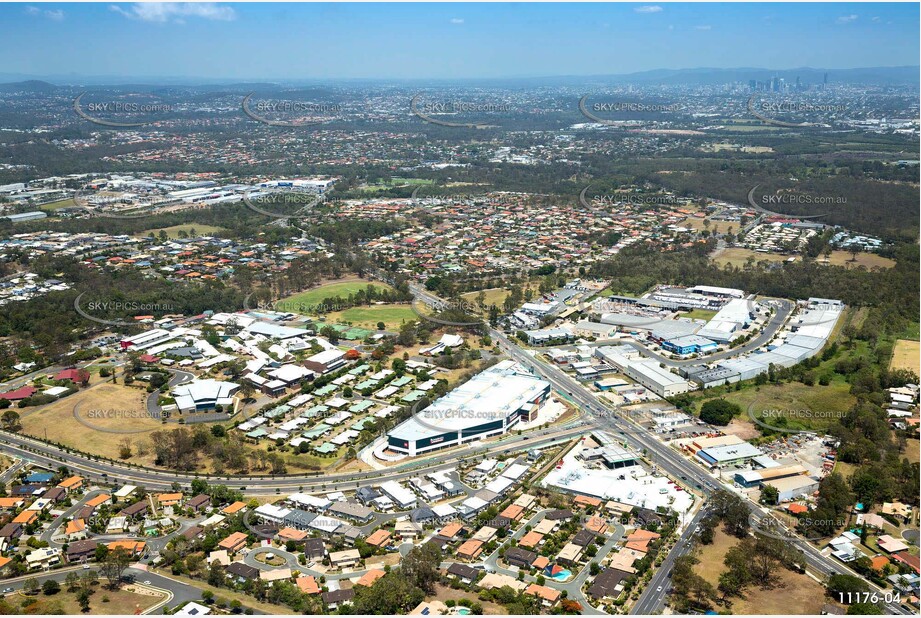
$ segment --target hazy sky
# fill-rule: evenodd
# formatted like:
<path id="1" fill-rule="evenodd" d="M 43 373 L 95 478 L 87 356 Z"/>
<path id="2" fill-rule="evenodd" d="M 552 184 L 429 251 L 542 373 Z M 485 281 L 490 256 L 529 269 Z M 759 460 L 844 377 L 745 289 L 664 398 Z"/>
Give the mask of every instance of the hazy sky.
<path id="1" fill-rule="evenodd" d="M 285 78 L 455 78 L 614 74 L 661 68 L 748 67 L 779 69 L 802 67 L 841 68 L 919 64 L 919 7 L 918 3 L 710 4 L 689 3 L 671 4 L 322 4 L 169 3 L 107 4 L 0 4 L 0 72 L 44 75 L 155 76 L 280 79 Z"/>

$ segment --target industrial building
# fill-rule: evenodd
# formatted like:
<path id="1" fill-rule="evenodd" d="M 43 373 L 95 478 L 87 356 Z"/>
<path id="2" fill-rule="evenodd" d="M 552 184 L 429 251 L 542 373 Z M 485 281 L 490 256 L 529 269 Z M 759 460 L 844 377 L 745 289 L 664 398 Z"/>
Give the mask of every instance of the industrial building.
<path id="1" fill-rule="evenodd" d="M 595 356 L 616 367 L 626 375 L 655 393 L 662 397 L 669 397 L 690 391 L 691 386 L 687 381 L 661 367 L 655 361 L 642 357 L 636 349 L 627 345 L 618 346 L 603 346 L 596 349 Z"/>
<path id="2" fill-rule="evenodd" d="M 539 409 L 550 395 L 550 383 L 536 377 L 511 361 L 504 361 L 478 374 L 389 432 L 388 443 L 390 449 L 412 456 L 438 449 L 457 445 L 474 440 L 506 433 L 521 420 L 534 420 Z"/>
<path id="3" fill-rule="evenodd" d="M 819 481 L 805 475 L 796 475 L 788 477 L 776 479 L 764 483 L 764 485 L 770 485 L 778 490 L 778 501 L 782 503 L 792 501 L 803 497 L 807 497 L 818 491 L 819 485 Z"/>
<path id="4" fill-rule="evenodd" d="M 698 335 L 688 335 L 668 340 L 662 342 L 662 348 L 666 350 L 680 355 L 712 352 L 716 350 L 718 346 L 715 342 L 705 337 Z"/>
<path id="5" fill-rule="evenodd" d="M 739 331 L 749 326 L 752 320 L 751 309 L 751 302 L 741 298 L 734 298 L 726 303 L 708 323 L 705 327 L 698 331 L 698 335 L 719 343 L 728 343 L 740 336 Z"/>
<path id="6" fill-rule="evenodd" d="M 737 444 L 731 444 L 704 448 L 698 451 L 696 455 L 705 465 L 712 467 L 723 467 L 743 464 L 763 454 L 761 450 L 746 442 L 742 442 Z"/>
<path id="7" fill-rule="evenodd" d="M 776 480 L 806 474 L 807 470 L 804 466 L 797 464 L 776 466 L 754 470 L 746 470 L 735 473 L 735 482 L 742 486 L 747 488 L 760 486 L 763 484 L 773 484 Z"/>
<path id="8" fill-rule="evenodd" d="M 742 378 L 739 372 L 727 367 L 719 366 L 712 368 L 700 365 L 681 370 L 682 375 L 692 381 L 698 384 L 702 388 L 710 388 L 740 381 Z"/>
<path id="9" fill-rule="evenodd" d="M 47 213 L 40 211 L 31 211 L 31 212 L 8 214 L 3 217 L 14 223 L 16 223 L 47 218 Z"/>

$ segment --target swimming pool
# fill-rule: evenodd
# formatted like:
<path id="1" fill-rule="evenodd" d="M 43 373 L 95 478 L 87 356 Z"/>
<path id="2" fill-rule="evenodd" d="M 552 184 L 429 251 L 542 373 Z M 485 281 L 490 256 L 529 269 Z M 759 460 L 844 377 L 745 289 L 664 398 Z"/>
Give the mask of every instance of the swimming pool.
<path id="1" fill-rule="evenodd" d="M 572 575 L 571 571 L 565 569 L 553 575 L 551 575 L 550 578 L 558 581 L 562 581 L 568 579 Z"/>
<path id="2" fill-rule="evenodd" d="M 456 614 L 464 616 L 469 615 L 471 614 L 471 610 L 469 608 L 465 607 L 457 607 L 456 610 Z"/>

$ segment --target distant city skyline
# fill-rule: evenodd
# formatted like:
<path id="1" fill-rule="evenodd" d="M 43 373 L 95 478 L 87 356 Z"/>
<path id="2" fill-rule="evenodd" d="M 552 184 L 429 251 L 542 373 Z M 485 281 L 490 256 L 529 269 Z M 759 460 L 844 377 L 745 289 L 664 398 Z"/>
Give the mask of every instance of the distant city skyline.
<path id="1" fill-rule="evenodd" d="M 714 4 L 665 2 L 620 4 L 335 4 L 165 3 L 109 4 L 21 3 L 0 5 L 0 18 L 7 28 L 0 45 L 4 76 L 124 76 L 221 80 L 456 79 L 610 75 L 665 69 L 754 67 L 781 71 L 805 67 L 829 69 L 917 65 L 919 6 L 915 3 Z"/>

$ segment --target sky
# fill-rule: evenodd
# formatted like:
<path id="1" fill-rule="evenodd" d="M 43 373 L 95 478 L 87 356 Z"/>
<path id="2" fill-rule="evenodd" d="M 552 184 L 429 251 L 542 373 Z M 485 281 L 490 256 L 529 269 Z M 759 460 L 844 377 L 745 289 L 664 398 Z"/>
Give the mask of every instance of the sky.
<path id="1" fill-rule="evenodd" d="M 372 3 L 99 3 L 0 3 L 0 73 L 45 76 L 59 75 L 205 78 L 216 79 L 451 79 L 620 74 L 654 69 L 755 67 L 771 69 L 834 68 L 917 65 L 919 56 L 919 3 L 751 3 L 737 4 L 677 3 L 638 4 L 412 3 L 402 4 Z"/>

